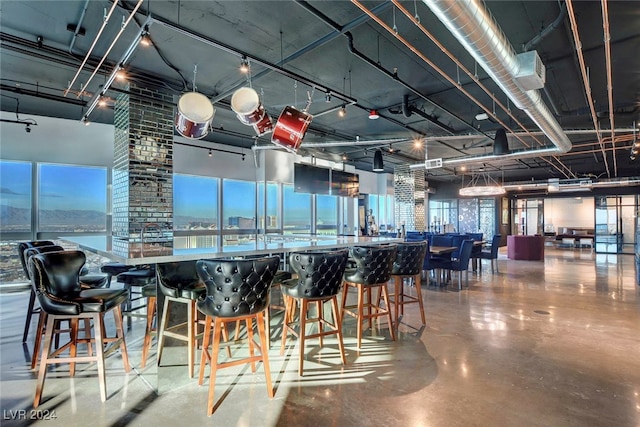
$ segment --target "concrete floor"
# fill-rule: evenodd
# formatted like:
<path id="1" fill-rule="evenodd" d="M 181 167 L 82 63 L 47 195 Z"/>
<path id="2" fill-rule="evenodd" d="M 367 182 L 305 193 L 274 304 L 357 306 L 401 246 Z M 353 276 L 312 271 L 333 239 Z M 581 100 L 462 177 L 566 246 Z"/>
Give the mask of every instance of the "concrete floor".
<path id="1" fill-rule="evenodd" d="M 461 290 L 422 285 L 428 324 L 422 328 L 416 304 L 407 307 L 397 342 L 391 341 L 385 325 L 373 337 L 369 331 L 359 352 L 355 347 L 355 322 L 351 317 L 344 321 L 348 365 L 341 366 L 335 340 L 327 339 L 321 352 L 315 339 L 308 343 L 304 378 L 297 375 L 298 346 L 290 344 L 284 356 L 280 356 L 277 339 L 270 352 L 271 374 L 276 391 L 274 399 L 268 399 L 261 365 L 254 375 L 246 365 L 220 371 L 216 388 L 216 411 L 211 418 L 206 416 L 207 384 L 198 387 L 197 380 L 187 378 L 185 347 L 169 348 L 159 369 L 152 362 L 143 370 L 139 369 L 143 324 L 137 319 L 127 337 L 133 370 L 125 375 L 119 354 L 107 358 L 107 402 L 101 403 L 94 365 L 81 365 L 75 378 L 69 378 L 66 364 L 50 372 L 45 385 L 42 403 L 37 412 L 31 412 L 36 377 L 28 368 L 35 322 L 27 346 L 20 343 L 28 293 L 0 293 L 1 425 L 30 425 L 25 418 L 53 416 L 57 418 L 35 422 L 48 426 L 197 425 L 198 421 L 226 426 L 345 426 L 349 425 L 408 426 L 640 426 L 640 287 L 636 285 L 633 256 L 596 255 L 587 250 L 563 250 L 547 248 L 545 262 L 507 260 L 501 252 L 499 274 L 491 274 L 488 262 L 481 274 L 470 274 L 470 288 Z M 272 332 L 277 337 L 280 332 L 276 325 Z"/>

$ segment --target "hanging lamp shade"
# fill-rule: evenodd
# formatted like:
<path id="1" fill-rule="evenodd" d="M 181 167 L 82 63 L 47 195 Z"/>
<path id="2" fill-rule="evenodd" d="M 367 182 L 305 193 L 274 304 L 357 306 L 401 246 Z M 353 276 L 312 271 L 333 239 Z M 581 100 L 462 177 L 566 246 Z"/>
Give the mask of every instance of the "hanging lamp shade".
<path id="1" fill-rule="evenodd" d="M 383 172 L 384 170 L 384 164 L 383 162 L 382 151 L 378 149 L 378 150 L 375 151 L 373 162 L 373 169 L 371 169 L 375 172 Z"/>

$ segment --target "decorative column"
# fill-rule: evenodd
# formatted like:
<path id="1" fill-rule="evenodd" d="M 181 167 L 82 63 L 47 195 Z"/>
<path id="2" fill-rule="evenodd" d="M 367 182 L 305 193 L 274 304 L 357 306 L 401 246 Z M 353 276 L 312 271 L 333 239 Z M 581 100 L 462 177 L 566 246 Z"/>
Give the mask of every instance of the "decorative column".
<path id="1" fill-rule="evenodd" d="M 407 165 L 395 166 L 394 173 L 395 213 L 396 224 L 399 226 L 404 224 L 406 231 L 414 230 L 421 231 L 425 231 L 425 216 L 426 212 L 425 199 L 425 171 L 421 169 L 413 171 Z"/>
<path id="2" fill-rule="evenodd" d="M 160 90 L 143 88 L 130 83 L 128 93 L 119 95 L 116 101 L 114 115 L 115 134 L 113 176 L 113 217 L 112 222 L 113 250 L 117 251 L 122 250 L 131 256 L 131 251 L 149 251 L 173 247 L 173 139 L 173 96 Z"/>

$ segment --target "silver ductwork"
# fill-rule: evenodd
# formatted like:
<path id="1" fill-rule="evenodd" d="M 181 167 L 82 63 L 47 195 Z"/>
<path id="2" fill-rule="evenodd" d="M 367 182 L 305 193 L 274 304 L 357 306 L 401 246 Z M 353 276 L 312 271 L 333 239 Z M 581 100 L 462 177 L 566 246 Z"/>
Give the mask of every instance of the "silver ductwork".
<path id="1" fill-rule="evenodd" d="M 478 63 L 498 85 L 517 107 L 525 111 L 528 115 L 557 148 L 557 152 L 568 152 L 571 148 L 571 142 L 542 100 L 537 90 L 523 90 L 515 79 L 520 68 L 515 51 L 481 0 L 422 0 L 475 59 Z"/>

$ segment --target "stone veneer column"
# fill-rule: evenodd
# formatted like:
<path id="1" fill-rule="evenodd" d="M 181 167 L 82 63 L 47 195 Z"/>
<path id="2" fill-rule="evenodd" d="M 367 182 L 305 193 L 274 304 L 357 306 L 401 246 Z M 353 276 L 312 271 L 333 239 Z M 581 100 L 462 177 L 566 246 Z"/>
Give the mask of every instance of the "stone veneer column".
<path id="1" fill-rule="evenodd" d="M 148 227 L 150 234 L 145 233 L 145 242 L 147 236 L 155 237 L 154 243 L 158 246 L 172 247 L 173 213 L 173 133 L 174 120 L 173 96 L 158 90 L 142 88 L 130 83 L 127 94 L 120 94 L 116 101 L 114 115 L 115 139 L 114 146 L 112 228 L 113 240 L 114 250 L 132 248 L 126 242 L 140 242 L 140 236 L 143 226 L 156 223 L 163 232 Z M 123 245 L 122 249 L 116 246 Z"/>
<path id="2" fill-rule="evenodd" d="M 424 231 L 426 226 L 425 219 L 426 210 L 425 185 L 425 170 L 419 170 L 411 171 L 408 165 L 395 166 L 394 173 L 395 213 L 396 227 L 404 223 L 406 231 Z"/>

